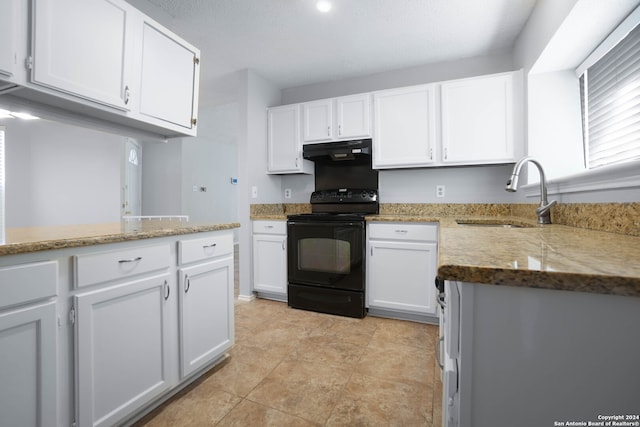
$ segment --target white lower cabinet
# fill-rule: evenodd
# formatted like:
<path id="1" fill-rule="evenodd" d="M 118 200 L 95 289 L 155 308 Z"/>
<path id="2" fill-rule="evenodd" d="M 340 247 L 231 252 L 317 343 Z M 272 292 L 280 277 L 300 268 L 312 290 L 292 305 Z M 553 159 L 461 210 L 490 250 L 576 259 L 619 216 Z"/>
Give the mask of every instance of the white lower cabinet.
<path id="1" fill-rule="evenodd" d="M 370 314 L 378 313 L 417 320 L 437 322 L 436 293 L 433 283 L 437 270 L 437 224 L 397 223 L 368 223 L 367 262 L 367 298 Z"/>
<path id="2" fill-rule="evenodd" d="M 52 421 L 57 419 L 56 402 L 57 391 L 56 380 L 56 301 L 51 301 L 3 313 L 0 313 L 0 372 L 0 404 L 1 424 L 8 426 L 49 426 Z"/>
<path id="3" fill-rule="evenodd" d="M 76 334 L 77 418 L 79 426 L 112 426 L 169 389 L 172 385 L 167 376 L 170 360 L 168 302 L 170 295 L 170 273 L 166 273 L 129 281 L 74 296 L 76 315 Z"/>
<path id="4" fill-rule="evenodd" d="M 56 303 L 58 266 L 56 262 L 48 261 L 17 265 L 0 268 L 0 291 L 2 295 L 0 302 L 0 424 L 4 426 L 49 426 L 57 420 L 57 348 Z"/>
<path id="5" fill-rule="evenodd" d="M 282 300 L 287 300 L 287 246 L 286 221 L 253 221 L 253 289 L 261 296 L 273 299 Z"/>
<path id="6" fill-rule="evenodd" d="M 233 317 L 233 258 L 228 257 L 223 259 L 180 269 L 179 274 L 179 289 L 180 356 L 181 378 L 184 378 L 223 355 L 226 350 L 232 345 L 234 340 Z"/>

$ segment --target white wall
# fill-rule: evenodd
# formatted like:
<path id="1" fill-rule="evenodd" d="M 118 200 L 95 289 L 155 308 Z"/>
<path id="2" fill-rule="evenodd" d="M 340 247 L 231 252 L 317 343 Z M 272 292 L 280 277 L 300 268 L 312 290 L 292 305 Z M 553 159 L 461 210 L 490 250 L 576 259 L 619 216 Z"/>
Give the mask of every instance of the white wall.
<path id="1" fill-rule="evenodd" d="M 173 140 L 166 144 L 154 142 L 143 142 L 142 166 L 142 207 L 143 215 L 188 215 L 191 222 L 235 222 L 237 218 L 237 186 L 231 184 L 231 177 L 238 177 L 237 157 L 238 125 L 238 103 L 230 103 L 200 109 L 198 136 Z M 205 187 L 206 191 L 193 191 L 194 186 L 198 188 Z"/>
<path id="2" fill-rule="evenodd" d="M 142 215 L 183 215 L 182 200 L 182 147 L 180 141 L 172 141 L 165 143 L 142 141 Z"/>
<path id="3" fill-rule="evenodd" d="M 232 222 L 237 220 L 237 186 L 231 184 L 231 177 L 237 177 L 237 159 L 238 115 L 236 102 L 224 105 L 202 108 L 199 112 L 199 126 L 197 138 L 182 138 L 182 178 L 183 212 L 189 215 L 191 220 L 197 222 Z M 194 186 L 207 188 L 207 192 L 193 191 Z"/>
<path id="4" fill-rule="evenodd" d="M 250 203 L 280 203 L 282 199 L 280 194 L 281 182 L 281 176 L 266 175 L 267 156 L 266 151 L 267 143 L 266 108 L 270 106 L 279 105 L 281 98 L 280 90 L 275 86 L 255 73 L 249 70 L 238 71 L 238 85 L 239 89 L 238 100 L 238 175 L 239 179 L 238 190 L 238 220 L 241 225 L 239 232 L 239 245 L 241 252 L 239 267 L 239 292 L 241 296 L 248 297 L 252 294 L 252 280 L 251 255 L 248 251 L 252 248 L 251 237 Z M 258 188 L 258 195 L 256 199 L 251 198 L 251 189 L 254 185 Z"/>
<path id="5" fill-rule="evenodd" d="M 404 169 L 388 171 L 381 171 L 379 179 L 380 191 L 380 200 L 384 203 L 510 203 L 518 201 L 517 196 L 504 190 L 507 181 L 511 174 L 514 165 L 503 165 L 443 168 L 417 169 Z M 441 198 L 436 197 L 436 185 L 445 185 L 445 197 Z"/>
<path id="6" fill-rule="evenodd" d="M 3 121 L 6 126 L 6 227 L 15 227 L 117 222 L 120 217 L 121 162 L 123 137 L 116 136 L 79 127 L 44 120 L 20 121 L 15 119 Z"/>
<path id="7" fill-rule="evenodd" d="M 595 2 L 591 0 L 539 0 L 525 27 L 515 43 L 514 52 L 514 63 L 516 67 L 523 68 L 528 80 L 527 88 L 527 153 L 540 159 L 549 178 L 555 179 L 554 187 L 558 188 L 559 193 L 550 198 L 567 203 L 626 202 L 639 200 L 637 187 L 618 189 L 587 190 L 568 193 L 569 189 L 579 178 L 571 175 L 583 170 L 583 155 L 579 87 L 574 70 L 600 42 L 640 1 L 636 0 L 610 0 L 606 2 Z M 538 174 L 529 167 L 530 182 L 538 182 Z M 529 201 L 539 196 L 533 195 Z"/>
<path id="8" fill-rule="evenodd" d="M 514 70 L 511 55 L 493 55 L 479 57 L 467 58 L 454 61 L 431 64 L 370 75 L 291 88 L 282 89 L 282 105 L 287 104 L 334 97 L 339 96 L 414 85 L 495 73 Z"/>
<path id="9" fill-rule="evenodd" d="M 584 170 L 583 134 L 581 124 L 580 91 L 578 81 L 574 72 L 570 70 L 535 74 L 531 74 L 528 79 L 529 119 L 529 145 L 528 154 L 540 160 L 543 165 L 547 179 L 552 179 L 580 172 Z M 539 182 L 538 173 L 534 172 L 530 174 L 530 182 Z"/>

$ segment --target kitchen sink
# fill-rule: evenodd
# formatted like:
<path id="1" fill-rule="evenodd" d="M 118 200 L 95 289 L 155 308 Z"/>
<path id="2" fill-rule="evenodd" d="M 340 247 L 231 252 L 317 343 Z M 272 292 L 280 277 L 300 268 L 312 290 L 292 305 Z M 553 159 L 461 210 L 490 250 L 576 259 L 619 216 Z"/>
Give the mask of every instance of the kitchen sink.
<path id="1" fill-rule="evenodd" d="M 462 226 L 481 227 L 509 228 L 532 228 L 536 226 L 534 225 L 523 223 L 515 223 L 511 221 L 507 221 L 503 222 L 499 221 L 493 221 L 489 220 L 485 221 L 479 220 L 456 220 L 457 224 Z"/>

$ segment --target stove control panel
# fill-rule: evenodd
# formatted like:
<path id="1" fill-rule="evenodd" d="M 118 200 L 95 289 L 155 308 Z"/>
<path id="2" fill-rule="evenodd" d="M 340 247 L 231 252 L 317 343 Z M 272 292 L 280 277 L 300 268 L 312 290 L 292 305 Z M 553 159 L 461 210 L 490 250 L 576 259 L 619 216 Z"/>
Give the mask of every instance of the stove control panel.
<path id="1" fill-rule="evenodd" d="M 337 189 L 335 190 L 326 190 L 314 191 L 311 196 L 310 204 L 331 203 L 335 204 L 338 203 L 377 203 L 378 199 L 378 194 L 377 190 L 361 189 Z"/>

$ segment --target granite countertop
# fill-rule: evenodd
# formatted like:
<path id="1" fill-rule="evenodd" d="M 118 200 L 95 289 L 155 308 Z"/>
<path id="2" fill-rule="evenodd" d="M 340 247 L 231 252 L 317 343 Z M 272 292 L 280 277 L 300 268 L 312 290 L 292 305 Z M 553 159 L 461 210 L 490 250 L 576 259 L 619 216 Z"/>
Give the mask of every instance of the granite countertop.
<path id="1" fill-rule="evenodd" d="M 413 215 L 367 215 L 369 221 L 439 222 L 438 273 L 444 279 L 486 284 L 520 286 L 640 297 L 640 237 L 585 229 L 556 224 L 538 225 L 535 221 L 518 217 L 492 216 L 464 217 L 444 217 Z M 459 225 L 456 219 L 468 222 L 501 224 L 506 222 L 526 227 L 520 228 L 511 228 Z"/>
<path id="2" fill-rule="evenodd" d="M 201 224 L 171 220 L 145 220 L 128 222 L 97 224 L 72 225 L 39 227 L 10 228 L 6 229 L 5 239 L 0 245 L 0 256 L 48 250 L 108 243 L 112 243 L 150 238 L 229 229 L 241 227 L 238 223 Z"/>
<path id="3" fill-rule="evenodd" d="M 434 222 L 439 223 L 438 274 L 445 279 L 487 284 L 533 287 L 640 297 L 640 203 L 626 203 L 622 204 L 565 204 L 556 206 L 552 214 L 554 224 L 538 225 L 535 220 L 535 204 L 381 204 L 379 215 L 366 215 L 367 221 Z M 286 213 L 310 212 L 310 205 L 301 204 L 285 205 L 253 205 L 251 219 L 286 220 Z M 462 226 L 455 219 L 463 219 L 468 222 L 493 223 L 509 222 L 529 227 L 513 228 Z"/>

